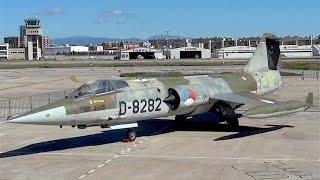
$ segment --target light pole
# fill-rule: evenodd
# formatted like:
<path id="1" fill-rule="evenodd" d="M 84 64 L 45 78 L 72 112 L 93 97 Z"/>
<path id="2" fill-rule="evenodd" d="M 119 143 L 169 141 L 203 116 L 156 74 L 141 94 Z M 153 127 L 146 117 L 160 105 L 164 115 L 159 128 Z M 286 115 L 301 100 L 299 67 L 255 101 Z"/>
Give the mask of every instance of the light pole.
<path id="1" fill-rule="evenodd" d="M 169 52 L 168 54 L 169 50 L 169 30 L 167 30 L 165 31 L 166 35 L 166 58 L 170 57 L 169 56 Z"/>

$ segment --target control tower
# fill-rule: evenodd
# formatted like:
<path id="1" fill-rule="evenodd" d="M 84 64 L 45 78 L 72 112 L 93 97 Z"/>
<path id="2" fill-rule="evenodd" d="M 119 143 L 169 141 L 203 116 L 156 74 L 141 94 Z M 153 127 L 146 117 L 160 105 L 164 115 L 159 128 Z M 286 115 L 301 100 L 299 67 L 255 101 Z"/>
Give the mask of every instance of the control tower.
<path id="1" fill-rule="evenodd" d="M 26 48 L 26 55 L 28 60 L 40 60 L 42 53 L 42 38 L 43 34 L 42 29 L 40 25 L 40 20 L 36 18 L 27 18 L 26 20 L 25 18 L 24 34 L 25 32 L 24 40 L 24 44 Z"/>

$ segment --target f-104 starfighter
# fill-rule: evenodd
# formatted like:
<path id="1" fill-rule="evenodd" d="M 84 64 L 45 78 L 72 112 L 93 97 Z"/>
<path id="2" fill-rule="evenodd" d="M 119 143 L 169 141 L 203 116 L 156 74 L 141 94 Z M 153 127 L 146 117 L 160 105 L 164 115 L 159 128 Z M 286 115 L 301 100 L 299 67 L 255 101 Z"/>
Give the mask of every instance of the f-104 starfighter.
<path id="1" fill-rule="evenodd" d="M 308 96 L 306 102 L 294 101 L 280 102 L 265 98 L 264 95 L 272 92 L 278 89 L 281 85 L 281 78 L 278 68 L 280 52 L 278 38 L 272 34 L 266 33 L 262 37 L 256 50 L 253 56 L 245 67 L 242 72 L 231 74 L 203 75 L 179 77 L 162 77 L 146 79 L 126 80 L 101 79 L 89 82 L 84 84 L 69 94 L 66 98 L 48 105 L 33 110 L 13 119 L 7 122 L 14 123 L 44 125 L 73 126 L 82 129 L 93 126 L 99 126 L 103 128 L 120 129 L 127 129 L 127 138 L 131 141 L 135 140 L 136 136 L 136 130 L 139 121 L 170 116 L 175 116 L 175 120 L 180 122 L 191 116 L 198 115 L 204 113 L 211 112 L 217 115 L 221 122 L 225 122 L 233 129 L 239 126 L 239 117 L 256 118 L 268 118 L 306 110 L 312 105 L 313 97 L 312 92 Z M 246 110 L 240 115 L 235 112 L 241 107 Z"/>

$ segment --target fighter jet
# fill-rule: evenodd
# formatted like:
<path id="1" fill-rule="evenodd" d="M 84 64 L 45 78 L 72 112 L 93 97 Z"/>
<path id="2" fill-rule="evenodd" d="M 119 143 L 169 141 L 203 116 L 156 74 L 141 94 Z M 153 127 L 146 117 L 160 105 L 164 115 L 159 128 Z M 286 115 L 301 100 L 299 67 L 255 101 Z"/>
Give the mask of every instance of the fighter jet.
<path id="1" fill-rule="evenodd" d="M 170 116 L 175 116 L 175 120 L 179 122 L 183 121 L 189 117 L 209 112 L 216 114 L 219 118 L 221 122 L 225 122 L 232 129 L 239 127 L 239 117 L 256 118 L 268 118 L 307 110 L 313 104 L 313 96 L 311 92 L 308 96 L 306 102 L 295 101 L 281 102 L 265 98 L 264 95 L 272 92 L 278 89 L 282 83 L 280 74 L 278 70 L 279 58 L 280 52 L 278 39 L 274 34 L 265 33 L 261 39 L 256 51 L 242 72 L 231 74 L 203 75 L 179 77 L 162 77 L 146 79 L 126 80 L 101 79 L 89 82 L 84 84 L 69 94 L 66 98 L 56 102 L 39 108 L 26 113 L 9 121 L 11 123 L 31 124 L 40 125 L 76 126 L 80 129 L 84 129 L 88 127 L 99 126 L 103 128 L 118 129 L 127 129 L 127 139 L 133 142 L 136 138 L 136 130 L 139 121 Z M 245 110 L 242 114 L 236 113 L 240 107 Z"/>

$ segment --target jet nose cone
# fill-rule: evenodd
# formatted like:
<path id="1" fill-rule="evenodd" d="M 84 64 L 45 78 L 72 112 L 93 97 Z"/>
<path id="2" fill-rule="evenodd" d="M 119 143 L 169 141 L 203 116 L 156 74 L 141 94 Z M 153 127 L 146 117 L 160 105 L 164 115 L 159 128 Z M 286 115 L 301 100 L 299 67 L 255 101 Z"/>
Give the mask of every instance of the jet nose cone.
<path id="1" fill-rule="evenodd" d="M 29 124 L 49 125 L 54 125 L 61 124 L 58 122 L 62 122 L 65 120 L 66 116 L 66 110 L 64 106 L 57 107 L 49 109 L 51 108 L 45 106 L 44 107 L 28 112 L 25 114 L 21 116 L 8 121 L 8 123 L 12 123 Z"/>

